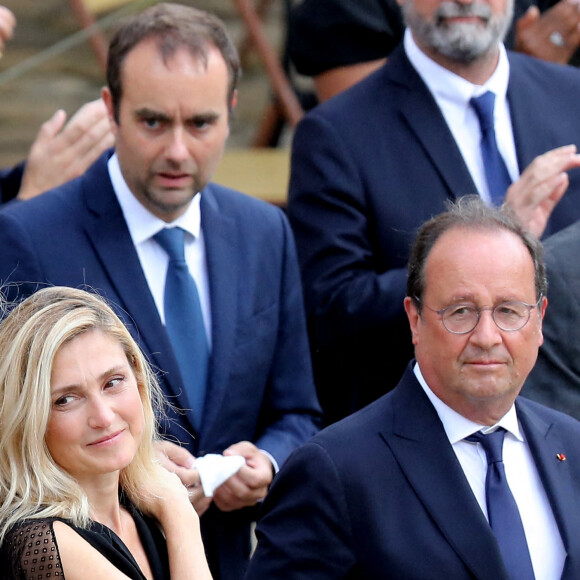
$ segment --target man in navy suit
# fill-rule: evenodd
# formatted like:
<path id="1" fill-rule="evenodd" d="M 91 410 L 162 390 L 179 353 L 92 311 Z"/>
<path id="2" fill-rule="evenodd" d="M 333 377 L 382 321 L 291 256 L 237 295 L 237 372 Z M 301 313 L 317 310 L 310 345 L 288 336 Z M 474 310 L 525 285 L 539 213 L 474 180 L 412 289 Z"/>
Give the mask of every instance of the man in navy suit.
<path id="1" fill-rule="evenodd" d="M 164 443 L 164 460 L 190 488 L 192 500 L 199 513 L 213 578 L 238 579 L 243 576 L 251 548 L 249 531 L 256 503 L 264 497 L 274 474 L 292 450 L 316 433 L 320 413 L 312 380 L 298 267 L 290 226 L 279 208 L 208 182 L 221 157 L 229 131 L 230 112 L 235 104 L 239 62 L 235 48 L 218 18 L 189 7 L 161 3 L 126 22 L 111 39 L 105 98 L 117 146 L 99 159 L 84 176 L 26 203 L 5 207 L 0 216 L 0 279 L 10 297 L 25 296 L 44 284 L 87 286 L 111 300 L 160 374 L 164 390 L 177 409 L 167 429 L 180 446 Z M 179 363 L 165 328 L 164 284 L 169 256 L 153 237 L 162 229 L 175 226 L 185 230 L 185 260 L 199 292 L 204 329 L 211 350 L 204 408 L 189 408 L 190 392 L 181 377 Z M 213 500 L 203 495 L 199 474 L 192 466 L 193 457 L 209 454 L 242 455 L 247 463 L 214 492 Z"/>
<path id="2" fill-rule="evenodd" d="M 480 126 L 469 100 L 490 90 L 495 96 L 495 136 L 512 183 L 504 197 L 534 234 L 547 236 L 580 218 L 580 157 L 575 153 L 580 133 L 580 71 L 506 52 L 500 41 L 511 20 L 513 0 L 455 2 L 402 0 L 403 13 L 408 27 L 404 39 L 381 69 L 349 90 L 310 112 L 299 124 L 293 142 L 288 213 L 295 235 L 301 266 L 317 389 L 329 423 L 349 414 L 395 386 L 413 352 L 402 304 L 405 294 L 405 269 L 413 237 L 421 223 L 444 209 L 446 200 L 477 193 L 490 200 L 480 147 Z"/>
<path id="3" fill-rule="evenodd" d="M 322 580 L 395 578 L 399 580 L 449 579 L 506 580 L 516 578 L 560 578 L 572 580 L 580 577 L 580 423 L 566 415 L 517 396 L 534 363 L 542 340 L 542 321 L 546 307 L 546 283 L 541 244 L 506 213 L 484 205 L 478 196 L 469 196 L 422 227 L 411 252 L 405 309 L 410 325 L 416 357 L 395 389 L 364 409 L 325 429 L 292 454 L 277 476 L 264 503 L 257 530 L 258 544 L 245 580 L 277 579 Z M 498 490 L 486 490 L 487 457 L 481 444 L 465 439 L 480 432 L 503 434 L 503 470 L 505 474 L 502 493 L 510 493 L 521 534 L 520 559 L 513 561 L 512 536 L 502 538 L 503 524 L 491 519 Z"/>

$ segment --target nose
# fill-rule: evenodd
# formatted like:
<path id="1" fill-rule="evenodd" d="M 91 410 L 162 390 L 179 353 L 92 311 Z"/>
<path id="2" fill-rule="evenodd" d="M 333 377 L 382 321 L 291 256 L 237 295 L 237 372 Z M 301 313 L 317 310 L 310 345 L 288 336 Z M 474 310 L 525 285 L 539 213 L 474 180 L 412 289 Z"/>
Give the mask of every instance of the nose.
<path id="1" fill-rule="evenodd" d="M 503 337 L 501 331 L 493 319 L 492 310 L 481 310 L 478 323 L 473 331 L 472 331 L 469 339 L 472 344 L 486 350 L 494 346 L 503 342 Z"/>
<path id="2" fill-rule="evenodd" d="M 189 154 L 186 142 L 186 136 L 182 128 L 178 127 L 171 133 L 170 139 L 171 140 L 168 146 L 167 153 L 168 158 L 176 162 L 183 162 L 188 158 Z"/>
<path id="3" fill-rule="evenodd" d="M 110 404 L 104 397 L 98 396 L 91 400 L 89 403 L 90 408 L 89 413 L 88 423 L 91 428 L 100 429 L 109 427 L 113 420 L 115 413 Z"/>

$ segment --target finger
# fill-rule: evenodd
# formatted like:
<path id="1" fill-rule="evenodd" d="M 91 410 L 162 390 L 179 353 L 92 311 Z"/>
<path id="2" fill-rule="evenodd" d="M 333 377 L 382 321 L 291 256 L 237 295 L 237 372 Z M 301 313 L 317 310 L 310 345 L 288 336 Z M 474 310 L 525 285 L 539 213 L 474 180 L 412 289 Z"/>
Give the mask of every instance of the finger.
<path id="1" fill-rule="evenodd" d="M 67 116 L 64 110 L 60 109 L 54 113 L 52 117 L 43 123 L 40 128 L 35 141 L 41 141 L 43 142 L 51 140 L 61 131 L 65 124 Z"/>
<path id="2" fill-rule="evenodd" d="M 234 455 L 240 455 L 247 459 L 246 460 L 250 459 L 260 452 L 258 448 L 252 443 L 248 441 L 242 441 L 232 445 L 225 450 L 224 449 L 223 455 L 229 456 Z"/>
<path id="3" fill-rule="evenodd" d="M 95 125 L 79 139 L 73 143 L 69 142 L 67 143 L 61 142 L 55 145 L 63 159 L 68 160 L 67 167 L 69 173 L 81 174 L 107 149 L 114 146 L 114 138 L 107 120 L 103 119 Z M 55 138 L 61 140 L 61 134 Z"/>
<path id="4" fill-rule="evenodd" d="M 540 10 L 534 5 L 529 7 L 522 17 L 519 18 L 516 23 L 516 29 L 520 32 L 528 28 L 538 20 L 540 16 Z"/>
<path id="5" fill-rule="evenodd" d="M 240 497 L 248 493 L 249 489 L 244 480 L 239 477 L 239 475 L 235 474 L 218 487 L 216 491 L 220 490 L 221 493 L 233 496 L 234 497 Z"/>
<path id="6" fill-rule="evenodd" d="M 0 50 L 3 50 L 5 42 L 13 37 L 14 29 L 16 25 L 16 19 L 13 13 L 7 8 L 3 6 L 0 6 Z"/>
<path id="7" fill-rule="evenodd" d="M 545 196 L 545 203 L 551 204 L 552 207 L 556 205 L 561 199 L 565 193 L 568 188 L 569 184 L 569 177 L 567 173 L 561 173 L 557 175 L 546 184 L 549 191 L 548 195 Z"/>
<path id="8" fill-rule="evenodd" d="M 241 508 L 254 505 L 264 497 L 265 493 L 260 493 L 259 491 L 251 489 L 241 482 L 233 478 L 214 491 L 214 501 L 220 510 L 225 511 L 230 511 Z"/>
<path id="9" fill-rule="evenodd" d="M 252 504 L 249 500 L 240 497 L 235 494 L 229 488 L 225 487 L 222 489 L 215 490 L 213 497 L 213 501 L 220 510 L 226 512 L 242 508 Z"/>
<path id="10" fill-rule="evenodd" d="M 199 499 L 192 503 L 199 517 L 208 509 L 212 502 L 212 498 L 206 497 L 202 495 Z"/>
<path id="11" fill-rule="evenodd" d="M 155 441 L 155 449 L 159 458 L 162 459 L 167 458 L 172 463 L 177 466 L 189 469 L 192 467 L 195 461 L 195 457 L 190 452 L 184 448 L 169 441 L 163 441 Z"/>
<path id="12" fill-rule="evenodd" d="M 98 125 L 102 126 L 103 130 L 110 125 L 107 118 L 106 108 L 102 100 L 98 100 L 87 103 L 79 109 L 64 128 L 60 136 L 64 144 L 74 144 L 90 133 L 93 128 Z"/>
<path id="13" fill-rule="evenodd" d="M 577 166 L 579 157 L 576 153 L 576 145 L 567 145 L 549 151 L 535 158 L 529 166 L 524 171 L 521 176 L 522 181 L 528 181 L 528 185 L 532 185 L 540 182 L 557 174 Z"/>
<path id="14" fill-rule="evenodd" d="M 568 34 L 566 40 L 574 49 L 577 49 L 580 44 L 580 10 L 578 13 L 578 17 L 575 24 L 571 29 Z"/>
<path id="15" fill-rule="evenodd" d="M 201 483 L 198 470 L 192 469 L 188 469 L 177 465 L 172 463 L 165 465 L 161 462 L 162 465 L 169 471 L 177 475 L 184 486 L 186 486 L 188 489 L 200 487 Z"/>

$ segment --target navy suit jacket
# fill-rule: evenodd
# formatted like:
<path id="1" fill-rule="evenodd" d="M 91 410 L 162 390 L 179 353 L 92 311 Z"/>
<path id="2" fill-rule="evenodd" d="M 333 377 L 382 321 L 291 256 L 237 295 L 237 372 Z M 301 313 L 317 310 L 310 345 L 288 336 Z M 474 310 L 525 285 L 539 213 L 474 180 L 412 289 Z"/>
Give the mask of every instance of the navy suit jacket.
<path id="1" fill-rule="evenodd" d="M 196 455 L 219 453 L 235 442 L 248 440 L 270 453 L 280 466 L 292 450 L 316 433 L 319 410 L 312 380 L 298 267 L 292 234 L 285 217 L 278 208 L 211 183 L 201 192 L 201 220 L 205 241 L 211 300 L 213 341 L 205 409 L 199 434 L 195 432 L 188 414 L 176 418 L 180 427 L 169 430 Z M 10 204 L 0 212 L 0 283 L 19 283 L 5 287 L 9 298 L 28 295 L 44 284 L 92 288 L 111 301 L 154 366 L 161 371 L 162 386 L 174 404 L 181 408 L 181 379 L 165 328 L 162 324 L 110 180 L 107 168 L 108 151 L 83 176 L 26 203 Z M 236 517 L 246 527 L 250 517 L 233 514 L 215 514 L 227 528 L 216 542 L 230 535 L 237 538 Z M 236 568 L 236 554 L 226 548 L 229 567 Z"/>
<path id="2" fill-rule="evenodd" d="M 395 389 L 364 409 L 322 431 L 293 454 L 277 476 L 263 505 L 263 514 L 257 526 L 258 545 L 245 580 L 272 578 L 279 580 L 322 580 L 395 578 L 399 580 L 451 579 L 508 580 L 495 537 L 469 485 L 436 412 L 409 367 Z M 518 417 L 554 514 L 567 555 L 562 579 L 573 580 L 580 577 L 580 423 L 569 417 L 519 397 L 516 403 Z M 567 461 L 558 461 L 556 453 L 566 454 Z"/>
<path id="3" fill-rule="evenodd" d="M 0 203 L 5 203 L 15 198 L 19 192 L 25 167 L 25 163 L 23 162 L 13 167 L 1 169 L 0 172 Z"/>
<path id="4" fill-rule="evenodd" d="M 446 209 L 446 201 L 478 192 L 457 145 L 432 95 L 408 60 L 401 44 L 381 69 L 351 89 L 312 110 L 297 127 L 293 143 L 288 213 L 295 235 L 302 272 L 315 375 L 321 403 L 331 422 L 375 399 L 396 384 L 413 353 L 403 302 L 406 292 L 406 268 L 410 247 L 420 224 Z M 517 54 L 510 54 L 509 102 L 519 167 L 522 172 L 536 156 L 561 145 L 580 142 L 580 70 L 554 65 Z M 570 188 L 552 214 L 546 232 L 547 236 L 580 218 L 580 170 L 570 171 Z"/>

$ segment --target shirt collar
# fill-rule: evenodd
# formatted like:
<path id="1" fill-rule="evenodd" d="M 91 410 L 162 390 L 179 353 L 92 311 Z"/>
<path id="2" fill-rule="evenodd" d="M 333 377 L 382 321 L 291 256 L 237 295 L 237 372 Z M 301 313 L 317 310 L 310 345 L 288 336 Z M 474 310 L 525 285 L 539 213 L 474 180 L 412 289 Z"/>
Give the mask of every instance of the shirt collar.
<path id="1" fill-rule="evenodd" d="M 518 440 L 523 442 L 524 439 L 519 426 L 515 405 L 512 405 L 506 414 L 494 425 L 490 427 L 481 425 L 463 416 L 443 402 L 430 388 L 427 384 L 422 374 L 418 363 L 415 363 L 413 370 L 416 377 L 435 409 L 443 425 L 444 429 L 451 444 L 456 443 L 464 439 L 468 436 L 480 430 L 486 433 L 493 431 L 499 427 L 503 427 L 506 431 L 510 433 Z"/>
<path id="2" fill-rule="evenodd" d="M 117 155 L 115 154 L 109 159 L 108 168 L 111 181 L 135 246 L 151 238 L 163 228 L 179 226 L 196 239 L 200 236 L 201 224 L 201 212 L 200 207 L 201 193 L 195 195 L 187 210 L 173 222 L 167 223 L 154 215 L 142 205 L 132 193 L 127 184 L 122 174 Z"/>
<path id="3" fill-rule="evenodd" d="M 488 90 L 494 92 L 498 100 L 505 101 L 509 79 L 509 62 L 503 42 L 499 44 L 499 54 L 498 65 L 490 78 L 481 86 L 472 83 L 435 62 L 424 53 L 417 45 L 410 30 L 406 29 L 404 37 L 404 47 L 408 58 L 421 77 L 436 100 L 442 99 L 466 106 L 472 97 L 481 95 Z"/>

